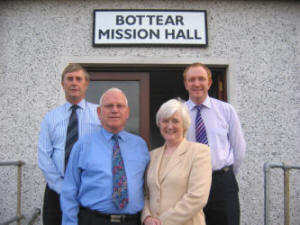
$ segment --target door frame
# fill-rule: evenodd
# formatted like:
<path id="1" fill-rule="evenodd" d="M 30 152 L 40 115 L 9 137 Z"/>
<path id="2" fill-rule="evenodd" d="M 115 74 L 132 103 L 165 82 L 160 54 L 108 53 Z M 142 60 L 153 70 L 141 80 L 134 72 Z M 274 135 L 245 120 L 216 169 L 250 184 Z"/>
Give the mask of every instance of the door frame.
<path id="1" fill-rule="evenodd" d="M 143 137 L 149 148 L 150 146 L 150 122 L 149 124 L 150 116 L 150 99 L 149 95 L 150 91 L 149 72 L 100 72 L 90 71 L 87 67 L 90 77 L 90 81 L 137 81 L 140 83 L 139 88 L 139 111 L 140 115 L 139 122 L 139 136 Z"/>

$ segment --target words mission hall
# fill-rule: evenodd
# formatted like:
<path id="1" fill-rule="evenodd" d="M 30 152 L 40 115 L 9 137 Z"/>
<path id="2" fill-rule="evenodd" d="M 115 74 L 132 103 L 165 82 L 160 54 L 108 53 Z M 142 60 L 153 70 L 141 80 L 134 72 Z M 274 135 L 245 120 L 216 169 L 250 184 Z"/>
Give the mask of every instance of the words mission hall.
<path id="1" fill-rule="evenodd" d="M 126 16 L 120 15 L 115 15 L 115 25 L 121 27 L 116 29 L 98 29 L 98 39 L 111 39 L 109 40 L 117 39 L 162 39 L 179 39 L 198 40 L 202 39 L 199 29 L 190 30 L 192 29 L 180 29 L 180 27 L 185 25 L 184 17 L 179 15 L 170 15 L 166 16 L 162 15 L 130 15 Z M 174 27 L 174 29 L 151 29 L 151 27 L 158 27 L 163 26 Z M 128 28 L 122 28 L 122 26 L 134 26 L 136 27 L 132 29 Z M 137 30 L 136 26 L 142 27 Z"/>

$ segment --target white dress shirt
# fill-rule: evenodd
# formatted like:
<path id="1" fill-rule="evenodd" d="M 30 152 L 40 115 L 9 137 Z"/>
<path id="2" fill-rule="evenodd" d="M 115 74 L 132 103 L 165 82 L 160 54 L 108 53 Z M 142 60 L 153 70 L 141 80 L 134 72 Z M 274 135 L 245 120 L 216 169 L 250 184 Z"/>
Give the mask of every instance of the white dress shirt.
<path id="1" fill-rule="evenodd" d="M 246 146 L 242 130 L 239 119 L 235 110 L 230 104 L 207 96 L 206 100 L 201 104 L 204 106 L 201 110 L 201 115 L 205 125 L 208 140 L 208 144 L 210 148 L 211 152 L 212 162 L 212 166 L 213 170 L 218 170 L 224 167 L 228 166 L 233 165 L 233 169 L 235 174 L 237 174 L 239 168 L 245 156 Z M 190 99 L 186 103 L 186 104 L 190 112 L 192 122 L 190 127 L 187 133 L 187 140 L 196 142 L 195 135 L 195 120 L 197 111 L 195 107 L 196 104 Z"/>

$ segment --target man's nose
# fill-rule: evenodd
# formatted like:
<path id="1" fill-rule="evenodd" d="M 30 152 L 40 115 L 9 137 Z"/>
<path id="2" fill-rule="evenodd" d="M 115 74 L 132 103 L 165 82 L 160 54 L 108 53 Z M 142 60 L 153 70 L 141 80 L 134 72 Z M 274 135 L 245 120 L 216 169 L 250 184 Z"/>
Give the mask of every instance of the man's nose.
<path id="1" fill-rule="evenodd" d="M 72 85 L 77 85 L 78 83 L 77 79 L 72 79 L 71 82 Z"/>
<path id="2" fill-rule="evenodd" d="M 198 86 L 199 84 L 200 86 L 200 81 L 196 79 L 194 82 L 194 85 Z"/>
<path id="3" fill-rule="evenodd" d="M 119 110 L 119 109 L 117 105 L 113 105 L 111 110 L 114 112 L 120 111 Z"/>

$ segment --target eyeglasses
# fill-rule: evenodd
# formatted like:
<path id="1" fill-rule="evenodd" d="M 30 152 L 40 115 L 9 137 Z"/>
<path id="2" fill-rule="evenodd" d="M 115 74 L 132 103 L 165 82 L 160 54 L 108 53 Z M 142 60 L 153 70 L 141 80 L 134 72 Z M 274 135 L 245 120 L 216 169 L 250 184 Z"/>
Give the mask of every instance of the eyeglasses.
<path id="1" fill-rule="evenodd" d="M 102 106 L 105 108 L 111 110 L 115 107 L 119 110 L 123 109 L 127 107 L 125 104 L 106 104 Z"/>

